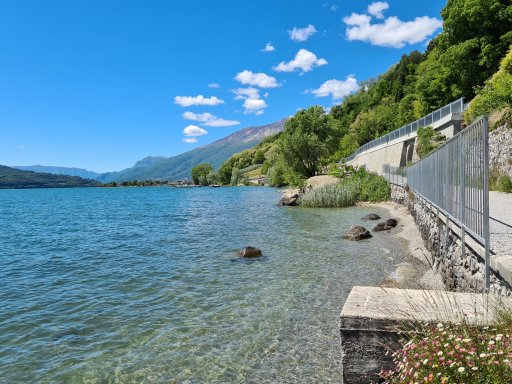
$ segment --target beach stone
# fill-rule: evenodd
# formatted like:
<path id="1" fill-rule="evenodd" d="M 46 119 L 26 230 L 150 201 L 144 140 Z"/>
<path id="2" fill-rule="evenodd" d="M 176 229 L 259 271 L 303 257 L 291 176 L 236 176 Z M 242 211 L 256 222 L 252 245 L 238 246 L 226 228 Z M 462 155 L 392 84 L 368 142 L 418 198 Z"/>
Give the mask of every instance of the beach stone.
<path id="1" fill-rule="evenodd" d="M 398 223 L 399 222 L 395 219 L 390 219 L 386 220 L 386 225 L 389 227 L 396 227 Z"/>
<path id="2" fill-rule="evenodd" d="M 374 213 L 371 213 L 361 218 L 363 220 L 378 220 L 382 218 L 378 215 Z"/>
<path id="3" fill-rule="evenodd" d="M 248 258 L 253 258 L 262 256 L 262 253 L 260 249 L 253 247 L 249 246 L 244 248 L 237 254 L 241 257 Z"/>
<path id="4" fill-rule="evenodd" d="M 356 241 L 372 237 L 371 233 L 365 228 L 361 226 L 357 225 L 353 225 L 341 236 L 345 239 Z"/>

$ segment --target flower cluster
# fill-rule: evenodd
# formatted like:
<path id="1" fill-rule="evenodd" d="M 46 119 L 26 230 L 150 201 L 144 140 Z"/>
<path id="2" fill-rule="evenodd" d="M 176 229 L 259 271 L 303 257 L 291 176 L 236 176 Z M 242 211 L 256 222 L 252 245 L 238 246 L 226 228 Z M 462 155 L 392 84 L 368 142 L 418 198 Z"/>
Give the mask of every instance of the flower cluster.
<path id="1" fill-rule="evenodd" d="M 394 361 L 396 365 L 396 369 L 379 373 L 386 383 L 464 383 L 495 384 L 512 382 L 512 336 L 508 327 L 478 328 L 463 324 L 445 325 L 441 324 L 433 325 L 426 324 L 423 328 L 412 333 L 401 349 L 393 353 Z"/>

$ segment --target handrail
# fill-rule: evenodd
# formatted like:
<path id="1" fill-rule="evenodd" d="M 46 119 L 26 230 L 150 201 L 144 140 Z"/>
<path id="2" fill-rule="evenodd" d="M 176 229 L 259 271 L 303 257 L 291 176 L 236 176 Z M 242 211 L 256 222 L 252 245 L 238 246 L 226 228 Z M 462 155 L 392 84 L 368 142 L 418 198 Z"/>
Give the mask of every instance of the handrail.
<path id="1" fill-rule="evenodd" d="M 354 159 L 361 153 L 380 145 L 407 135 L 417 131 L 419 128 L 431 125 L 450 114 L 464 112 L 464 99 L 461 98 L 453 102 L 436 110 L 425 116 L 413 122 L 403 126 L 379 138 L 373 140 L 360 147 L 351 155 L 343 160 L 345 163 Z"/>

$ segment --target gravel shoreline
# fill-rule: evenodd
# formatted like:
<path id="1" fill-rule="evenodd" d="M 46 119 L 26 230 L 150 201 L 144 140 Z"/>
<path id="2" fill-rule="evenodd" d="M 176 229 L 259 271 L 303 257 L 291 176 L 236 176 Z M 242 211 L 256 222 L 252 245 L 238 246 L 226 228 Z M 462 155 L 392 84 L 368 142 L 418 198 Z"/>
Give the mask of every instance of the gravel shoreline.
<path id="1" fill-rule="evenodd" d="M 431 267 L 432 263 L 430 253 L 426 248 L 413 218 L 408 211 L 406 207 L 392 202 L 384 202 L 380 203 L 359 203 L 358 206 L 369 208 L 374 207 L 386 210 L 389 216 L 382 219 L 395 218 L 399 222 L 398 226 L 384 235 L 397 240 L 402 244 L 403 252 L 401 255 L 396 255 L 396 270 L 380 285 L 384 287 L 394 287 L 414 289 L 426 289 L 445 290 L 441 276 L 433 271 Z"/>

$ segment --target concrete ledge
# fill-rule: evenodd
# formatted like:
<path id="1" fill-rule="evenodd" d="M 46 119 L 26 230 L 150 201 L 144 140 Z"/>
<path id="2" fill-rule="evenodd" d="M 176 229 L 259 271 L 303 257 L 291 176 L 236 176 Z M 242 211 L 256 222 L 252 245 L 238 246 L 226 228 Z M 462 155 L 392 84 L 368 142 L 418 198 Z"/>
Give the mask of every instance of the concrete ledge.
<path id="1" fill-rule="evenodd" d="M 470 324 L 481 326 L 491 323 L 495 318 L 497 308 L 512 310 L 512 299 L 490 294 L 465 293 L 441 291 L 407 290 L 391 288 L 367 287 L 353 287 L 346 301 L 341 314 L 340 328 L 342 349 L 342 366 L 344 383 L 351 384 L 378 382 L 378 375 L 381 369 L 390 369 L 392 365 L 391 353 L 386 352 L 398 348 L 400 336 L 421 324 L 428 323 L 457 323 L 463 319 Z"/>

